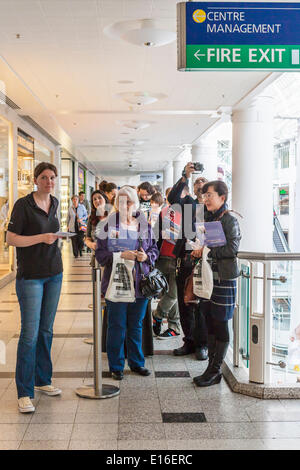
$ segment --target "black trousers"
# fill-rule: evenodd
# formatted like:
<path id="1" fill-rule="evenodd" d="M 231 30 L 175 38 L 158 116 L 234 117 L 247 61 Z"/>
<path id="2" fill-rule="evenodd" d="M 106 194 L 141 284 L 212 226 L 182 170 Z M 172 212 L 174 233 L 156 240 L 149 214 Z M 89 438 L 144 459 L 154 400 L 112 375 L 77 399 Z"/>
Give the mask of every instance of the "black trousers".
<path id="1" fill-rule="evenodd" d="M 85 233 L 82 231 L 78 231 L 75 236 L 71 237 L 73 252 L 73 254 L 76 258 L 82 252 L 84 245 L 84 239 Z"/>
<path id="2" fill-rule="evenodd" d="M 183 340 L 186 345 L 192 349 L 208 345 L 207 344 L 207 330 L 205 318 L 202 309 L 202 301 L 197 305 L 186 305 L 184 302 L 184 288 L 187 277 L 191 274 L 193 267 L 192 263 L 182 260 L 180 267 L 178 270 L 176 279 L 179 310 L 181 326 L 184 334 Z"/>

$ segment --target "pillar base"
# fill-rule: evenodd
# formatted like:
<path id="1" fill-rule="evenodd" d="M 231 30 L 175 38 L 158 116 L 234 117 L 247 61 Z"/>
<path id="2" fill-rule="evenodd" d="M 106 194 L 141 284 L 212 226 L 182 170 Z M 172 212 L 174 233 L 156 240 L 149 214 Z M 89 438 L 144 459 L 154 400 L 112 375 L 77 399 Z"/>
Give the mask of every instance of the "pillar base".
<path id="1" fill-rule="evenodd" d="M 260 384 L 249 382 L 249 375 L 244 367 L 234 367 L 227 354 L 227 357 L 223 364 L 222 368 L 223 376 L 233 392 L 261 399 L 300 399 L 300 383 L 276 386 L 275 384 Z"/>
<path id="2" fill-rule="evenodd" d="M 99 391 L 99 394 L 96 394 L 94 386 L 90 386 L 80 387 L 75 390 L 76 394 L 81 397 L 85 398 L 94 399 L 102 399 L 111 398 L 116 396 L 120 394 L 120 389 L 117 387 L 112 385 L 104 384 L 102 386 L 102 391 Z"/>

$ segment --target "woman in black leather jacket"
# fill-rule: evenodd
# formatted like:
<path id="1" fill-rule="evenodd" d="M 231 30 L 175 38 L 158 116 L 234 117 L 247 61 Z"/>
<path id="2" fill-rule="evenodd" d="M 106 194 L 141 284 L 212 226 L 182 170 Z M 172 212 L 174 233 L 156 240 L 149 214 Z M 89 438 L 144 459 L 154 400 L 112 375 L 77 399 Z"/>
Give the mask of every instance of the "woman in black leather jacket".
<path id="1" fill-rule="evenodd" d="M 239 275 L 239 271 L 237 261 L 237 255 L 241 238 L 239 225 L 237 220 L 228 210 L 226 202 L 228 195 L 228 189 L 225 183 L 221 181 L 213 181 L 205 184 L 202 189 L 204 203 L 207 209 L 205 216 L 205 222 L 216 221 L 220 221 L 226 238 L 226 245 L 212 248 L 208 256 L 210 256 L 212 261 L 213 278 L 214 285 L 211 299 L 203 302 L 208 331 L 208 349 L 209 363 L 207 368 L 202 375 L 194 378 L 194 383 L 198 386 L 203 387 L 219 383 L 222 377 L 221 368 L 224 357 L 225 358 L 229 343 L 229 335 L 228 322 L 233 316 L 235 306 L 236 294 L 236 279 Z M 193 257 L 198 258 L 202 256 L 202 249 L 191 252 Z"/>

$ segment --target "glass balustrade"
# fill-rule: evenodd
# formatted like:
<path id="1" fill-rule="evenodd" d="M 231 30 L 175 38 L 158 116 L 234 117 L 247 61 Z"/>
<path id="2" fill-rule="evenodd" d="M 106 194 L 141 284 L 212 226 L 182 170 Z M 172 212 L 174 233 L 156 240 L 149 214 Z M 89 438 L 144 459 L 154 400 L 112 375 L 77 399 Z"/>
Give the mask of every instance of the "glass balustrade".
<path id="1" fill-rule="evenodd" d="M 243 367 L 249 372 L 249 380 L 254 382 L 281 386 L 300 383 L 300 254 L 286 253 L 280 254 L 248 253 L 239 253 L 241 273 L 238 283 L 237 307 L 234 331 L 232 345 L 233 349 L 239 352 L 238 364 Z"/>

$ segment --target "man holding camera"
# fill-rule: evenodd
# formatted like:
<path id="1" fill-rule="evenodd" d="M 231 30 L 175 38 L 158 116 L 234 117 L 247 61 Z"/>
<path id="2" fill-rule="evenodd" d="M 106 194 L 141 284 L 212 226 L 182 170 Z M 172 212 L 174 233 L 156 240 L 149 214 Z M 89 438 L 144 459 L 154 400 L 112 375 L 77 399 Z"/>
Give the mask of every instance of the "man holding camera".
<path id="1" fill-rule="evenodd" d="M 198 305 L 188 304 L 184 304 L 184 293 L 186 280 L 193 270 L 194 264 L 191 255 L 192 248 L 189 249 L 187 241 L 195 232 L 196 214 L 199 219 L 199 214 L 204 213 L 204 205 L 201 207 L 202 202 L 201 197 L 201 188 L 205 182 L 204 178 L 195 180 L 194 189 L 197 198 L 193 199 L 188 190 L 188 180 L 195 171 L 203 171 L 203 165 L 197 162 L 195 163 L 189 162 L 185 167 L 182 174 L 182 178 L 174 185 L 168 196 L 169 204 L 180 204 L 182 212 L 182 237 L 178 239 L 172 253 L 176 256 L 177 262 L 176 278 L 177 286 L 178 301 L 180 316 L 180 320 L 184 336 L 184 345 L 173 351 L 174 355 L 179 356 L 186 355 L 195 352 L 198 360 L 207 360 L 207 331 L 204 318 Z"/>

